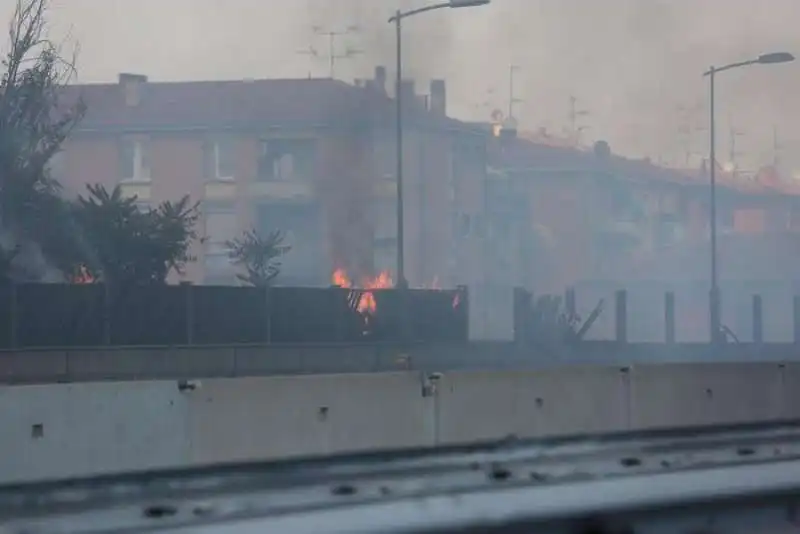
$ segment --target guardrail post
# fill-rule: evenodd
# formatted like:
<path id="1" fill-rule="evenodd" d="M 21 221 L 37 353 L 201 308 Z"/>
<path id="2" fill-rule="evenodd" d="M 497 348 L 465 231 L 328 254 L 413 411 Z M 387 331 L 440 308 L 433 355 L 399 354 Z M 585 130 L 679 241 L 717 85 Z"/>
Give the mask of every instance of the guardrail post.
<path id="1" fill-rule="evenodd" d="M 675 321 L 675 294 L 671 291 L 666 292 L 664 297 L 665 341 L 669 344 L 674 344 L 676 340 Z"/>
<path id="2" fill-rule="evenodd" d="M 763 308 L 761 295 L 755 294 L 752 299 L 752 313 L 753 343 L 763 343 Z"/>
<path id="3" fill-rule="evenodd" d="M 268 345 L 272 340 L 272 310 L 273 306 L 272 293 L 271 287 L 267 285 L 264 290 L 265 304 L 265 318 L 264 316 L 265 324 L 265 341 Z"/>
<path id="4" fill-rule="evenodd" d="M 18 344 L 18 297 L 17 284 L 13 281 L 11 281 L 9 295 L 10 300 L 9 305 L 10 316 L 9 325 L 10 330 L 9 335 L 9 340 L 10 348 L 17 348 Z"/>
<path id="5" fill-rule="evenodd" d="M 516 287 L 513 291 L 513 320 L 514 324 L 513 337 L 515 342 L 519 344 L 526 343 L 528 339 L 528 331 L 530 320 L 531 298 L 531 293 L 520 287 Z"/>
<path id="6" fill-rule="evenodd" d="M 103 282 L 103 291 L 102 322 L 102 327 L 103 345 L 111 345 L 112 338 L 111 319 L 112 300 L 111 295 L 111 290 L 107 282 Z"/>
<path id="7" fill-rule="evenodd" d="M 618 290 L 615 294 L 615 329 L 616 333 L 615 338 L 618 343 L 627 343 L 627 292 L 624 290 Z"/>
<path id="8" fill-rule="evenodd" d="M 569 317 L 573 317 L 577 314 L 576 297 L 575 291 L 574 287 L 569 287 L 565 292 L 565 310 Z"/>
<path id="9" fill-rule="evenodd" d="M 194 341 L 194 302 L 192 284 L 190 281 L 182 281 L 179 285 L 183 287 L 185 294 L 185 311 L 186 323 L 185 327 L 186 341 L 186 345 L 192 345 Z"/>
<path id="10" fill-rule="evenodd" d="M 800 344 L 800 295 L 795 295 L 793 298 L 793 335 L 794 343 Z"/>

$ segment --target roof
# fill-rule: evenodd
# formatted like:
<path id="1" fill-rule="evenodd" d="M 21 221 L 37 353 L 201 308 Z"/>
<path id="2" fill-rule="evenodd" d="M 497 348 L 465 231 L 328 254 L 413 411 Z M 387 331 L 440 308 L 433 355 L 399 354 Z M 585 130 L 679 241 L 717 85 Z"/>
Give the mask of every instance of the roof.
<path id="1" fill-rule="evenodd" d="M 614 155 L 602 161 L 591 151 L 567 146 L 563 143 L 533 138 L 518 137 L 498 140 L 489 149 L 489 165 L 499 170 L 585 171 L 602 170 L 632 181 L 645 183 L 681 185 L 688 186 L 693 185 L 708 186 L 708 173 L 703 169 L 692 170 L 671 168 L 657 165 L 646 159 L 632 159 Z M 745 194 L 800 195 L 800 182 L 782 177 L 774 167 L 767 166 L 750 175 L 736 174 L 725 171 L 717 164 L 716 174 L 718 186 Z"/>
<path id="2" fill-rule="evenodd" d="M 66 88 L 65 102 L 75 102 L 80 96 L 87 105 L 87 112 L 77 131 L 123 131 L 171 129 L 289 127 L 295 125 L 344 125 L 370 122 L 388 123 L 393 120 L 394 107 L 391 98 L 376 89 L 351 85 L 337 79 L 304 79 L 274 79 L 219 81 L 145 82 L 141 85 L 140 100 L 136 106 L 126 105 L 124 91 L 120 83 L 71 85 Z M 457 121 L 418 109 L 414 111 L 416 123 L 425 122 L 430 125 L 453 127 L 467 126 Z"/>

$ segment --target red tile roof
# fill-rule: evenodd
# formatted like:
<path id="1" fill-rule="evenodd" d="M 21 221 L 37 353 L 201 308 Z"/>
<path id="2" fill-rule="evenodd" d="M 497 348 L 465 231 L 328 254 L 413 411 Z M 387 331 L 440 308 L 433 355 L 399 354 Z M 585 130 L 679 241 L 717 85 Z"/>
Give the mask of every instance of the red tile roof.
<path id="1" fill-rule="evenodd" d="M 331 79 L 271 79 L 265 80 L 163 82 L 145 82 L 141 88 L 140 103 L 135 106 L 126 105 L 123 90 L 120 84 L 89 84 L 68 86 L 64 102 L 74 102 L 80 94 L 87 106 L 87 113 L 78 130 L 134 130 L 216 128 L 256 128 L 298 125 L 322 125 L 347 126 L 366 121 L 379 121 L 389 123 L 393 120 L 393 101 L 384 93 L 372 88 L 359 87 Z M 429 112 L 421 113 L 416 109 L 415 120 L 433 121 L 440 125 L 458 126 L 464 124 Z"/>
<path id="2" fill-rule="evenodd" d="M 559 171 L 575 170 L 582 171 L 603 170 L 632 181 L 684 185 L 697 185 L 706 186 L 708 182 L 707 174 L 701 170 L 686 170 L 670 168 L 656 165 L 648 160 L 636 160 L 613 155 L 602 163 L 592 151 L 536 142 L 518 137 L 497 140 L 489 147 L 489 165 L 497 169 L 518 170 L 535 169 Z M 717 178 L 719 186 L 747 194 L 769 194 L 800 195 L 800 182 L 782 178 L 774 168 L 766 167 L 751 177 L 737 177 L 725 171 L 717 165 Z"/>

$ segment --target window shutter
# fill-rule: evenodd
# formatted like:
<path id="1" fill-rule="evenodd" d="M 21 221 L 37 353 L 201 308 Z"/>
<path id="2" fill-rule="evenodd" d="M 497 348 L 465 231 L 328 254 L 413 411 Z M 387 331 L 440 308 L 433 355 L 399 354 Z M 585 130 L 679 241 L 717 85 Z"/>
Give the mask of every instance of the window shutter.
<path id="1" fill-rule="evenodd" d="M 140 143 L 142 172 L 143 174 L 142 178 L 150 180 L 153 174 L 152 161 L 153 161 L 151 153 L 153 144 L 151 138 L 146 137 L 141 139 Z"/>
<path id="2" fill-rule="evenodd" d="M 216 178 L 214 155 L 214 143 L 212 138 L 204 138 L 202 147 L 203 163 L 203 178 L 206 180 L 212 180 Z"/>
<path id="3" fill-rule="evenodd" d="M 134 178 L 134 156 L 135 158 L 133 143 L 128 137 L 122 136 L 118 140 L 118 177 L 122 180 L 129 180 Z"/>

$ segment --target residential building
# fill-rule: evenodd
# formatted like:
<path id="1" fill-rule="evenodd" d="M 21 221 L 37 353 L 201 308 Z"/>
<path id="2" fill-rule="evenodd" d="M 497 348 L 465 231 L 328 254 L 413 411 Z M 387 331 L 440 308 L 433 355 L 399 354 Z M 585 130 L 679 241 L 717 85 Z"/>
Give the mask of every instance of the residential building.
<path id="1" fill-rule="evenodd" d="M 188 266 L 184 279 L 206 284 L 234 284 L 236 271 L 229 259 L 225 242 L 251 227 L 261 232 L 284 231 L 292 251 L 284 258 L 279 283 L 294 285 L 326 285 L 334 269 L 343 268 L 357 281 L 385 270 L 394 273 L 397 242 L 396 215 L 395 103 L 387 92 L 386 70 L 378 66 L 374 78 L 350 84 L 332 79 L 286 79 L 160 83 L 141 75 L 120 74 L 118 83 L 69 86 L 67 101 L 82 96 L 88 113 L 66 144 L 59 158 L 57 177 L 71 194 L 80 194 L 88 182 L 120 187 L 146 206 L 188 195 L 200 204 L 202 219 L 199 230 L 204 239 L 193 247 L 197 261 Z M 480 277 L 480 257 L 464 242 L 455 239 L 458 221 L 481 210 L 486 163 L 486 132 L 447 117 L 445 81 L 433 80 L 427 99 L 416 94 L 413 81 L 406 81 L 404 178 L 406 270 L 411 285 L 429 284 L 437 277 L 442 284 L 468 283 Z"/>
<path id="2" fill-rule="evenodd" d="M 646 160 L 632 160 L 612 155 L 606 143 L 600 142 L 591 151 L 532 143 L 522 138 L 498 138 L 490 149 L 490 167 L 515 185 L 515 198 L 526 197 L 529 220 L 516 222 L 525 226 L 538 248 L 538 266 L 525 269 L 520 284 L 555 291 L 583 280 L 597 279 L 614 280 L 630 279 L 645 265 L 652 266 L 675 250 L 707 242 L 709 235 L 709 191 L 708 174 L 705 169 L 690 171 L 659 167 Z M 800 184 L 780 179 L 773 169 L 766 168 L 752 177 L 738 177 L 718 169 L 717 210 L 719 236 L 775 235 L 799 229 Z M 657 273 L 651 269 L 637 277 L 669 278 L 671 273 Z"/>
<path id="3" fill-rule="evenodd" d="M 510 232 L 505 221 L 499 234 L 513 241 L 505 245 L 507 260 L 520 266 L 516 271 L 504 271 L 495 278 L 542 293 L 562 293 L 566 287 L 578 286 L 578 295 L 589 308 L 601 298 L 611 301 L 615 289 L 629 289 L 629 320 L 640 322 L 629 326 L 629 331 L 648 331 L 648 340 L 663 340 L 663 294 L 668 290 L 676 292 L 680 330 L 705 330 L 682 339 L 706 340 L 710 276 L 709 179 L 707 169 L 679 170 L 660 167 L 646 160 L 627 159 L 612 154 L 607 143 L 597 143 L 591 151 L 534 141 L 500 131 L 489 149 L 490 176 L 513 191 L 508 200 L 493 209 L 493 213 L 504 212 L 516 229 Z M 790 317 L 790 298 L 800 281 L 796 267 L 800 262 L 800 183 L 779 176 L 775 169 L 767 167 L 750 176 L 728 173 L 717 167 L 718 274 L 723 294 L 723 319 L 738 325 L 738 333 L 749 329 L 752 294 L 769 291 L 782 306 L 770 316 L 773 326 L 778 316 Z M 611 335 L 614 314 L 606 313 L 603 318 Z M 488 272 L 499 269 L 501 261 L 494 258 Z M 791 327 L 784 324 L 783 338 L 790 337 Z"/>

